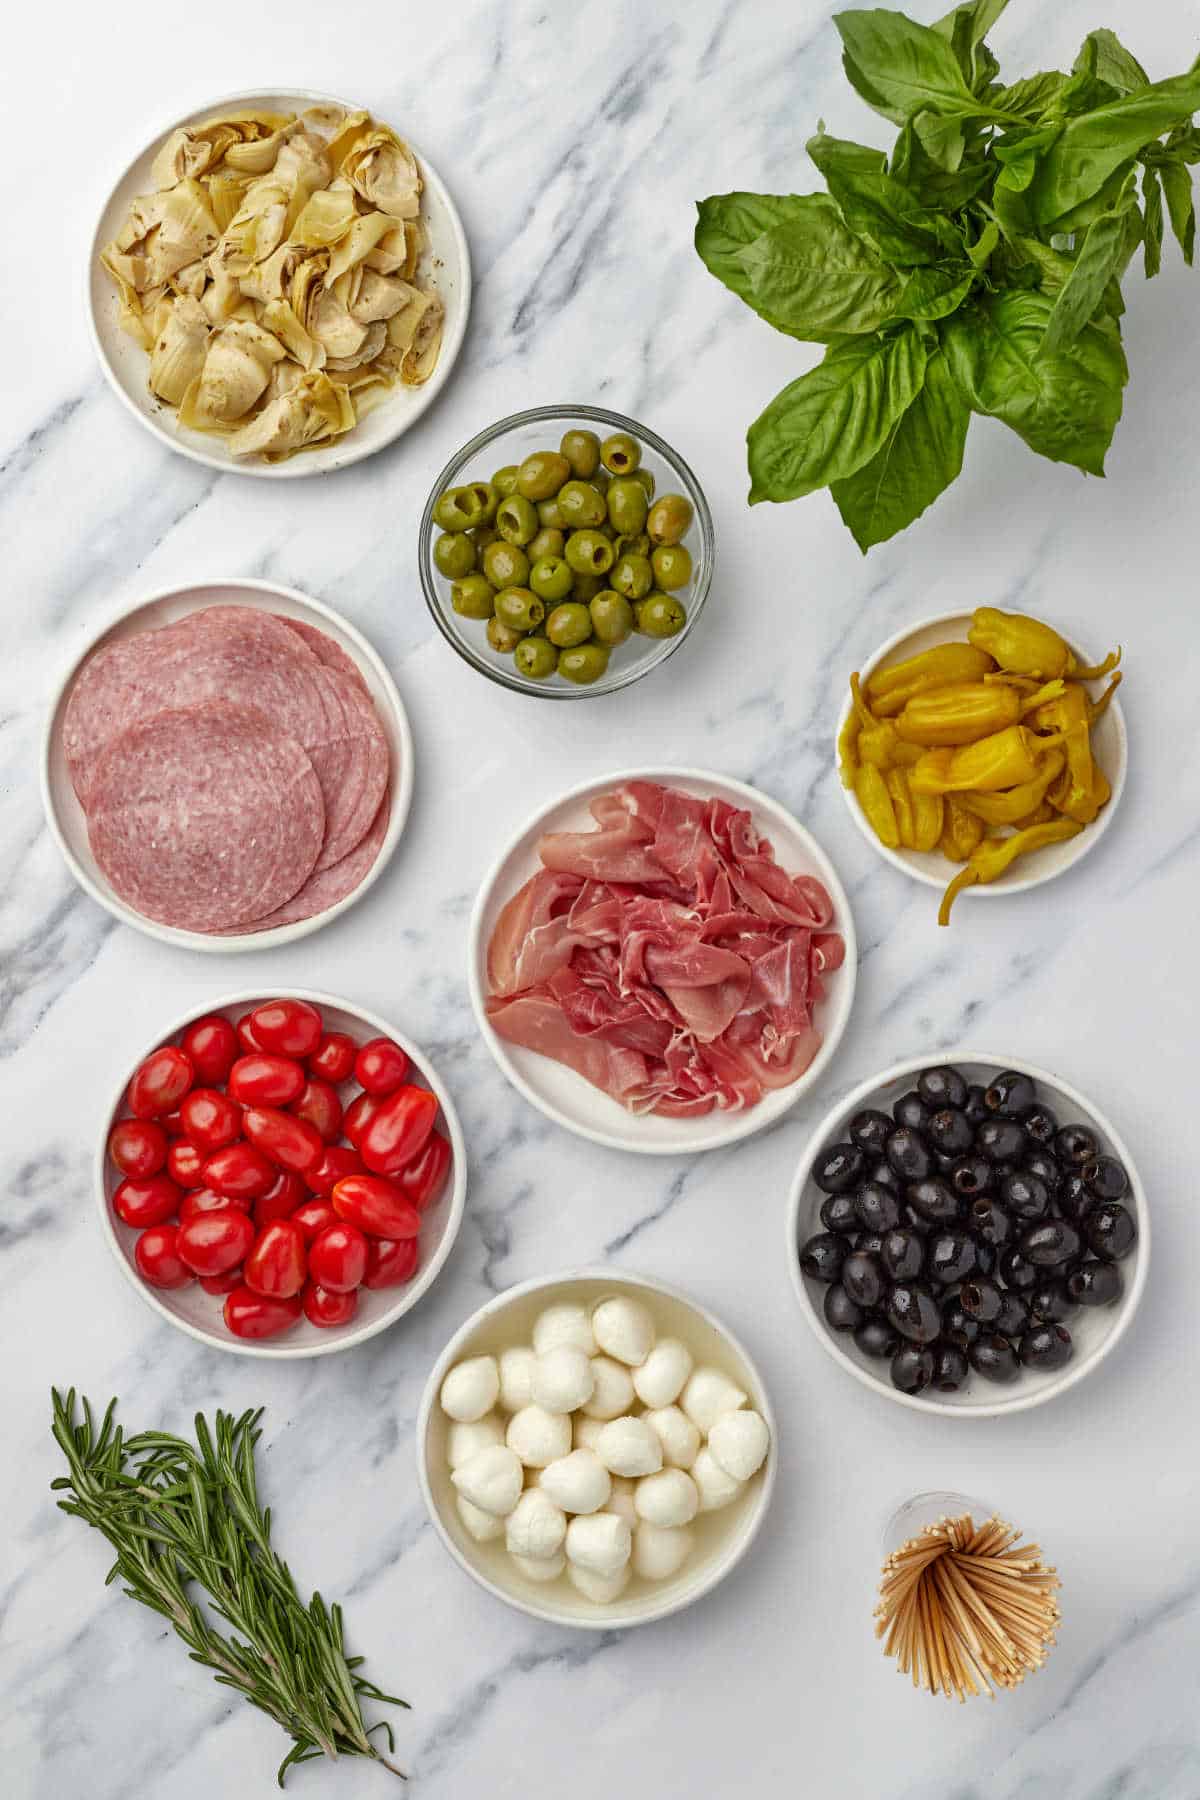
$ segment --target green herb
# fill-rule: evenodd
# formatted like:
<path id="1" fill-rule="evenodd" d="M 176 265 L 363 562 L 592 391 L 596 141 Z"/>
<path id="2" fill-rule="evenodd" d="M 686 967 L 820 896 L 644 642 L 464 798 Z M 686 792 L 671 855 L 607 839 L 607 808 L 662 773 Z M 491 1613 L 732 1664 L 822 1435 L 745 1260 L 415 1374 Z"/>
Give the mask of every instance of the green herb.
<path id="1" fill-rule="evenodd" d="M 52 1389 L 53 1431 L 70 1471 L 51 1486 L 71 1493 L 57 1505 L 101 1530 L 118 1555 L 106 1581 L 121 1580 L 130 1595 L 167 1619 L 197 1661 L 275 1720 L 294 1741 L 277 1774 L 281 1788 L 289 1766 L 320 1756 L 365 1756 L 400 1776 L 404 1775 L 370 1740 L 381 1729 L 394 1751 L 392 1730 L 385 1721 L 367 1729 L 361 1712 L 361 1698 L 405 1706 L 356 1672 L 364 1659 L 344 1655 L 341 1609 L 316 1595 L 304 1605 L 288 1568 L 270 1545 L 271 1514 L 258 1503 L 254 1458 L 260 1412 L 247 1412 L 237 1419 L 218 1411 L 212 1429 L 200 1413 L 195 1418 L 196 1444 L 156 1430 L 128 1438 L 112 1423 L 116 1402 L 110 1402 L 98 1430 L 86 1397 L 78 1420 L 74 1389 L 64 1397 Z M 206 1594 L 212 1612 L 233 1629 L 230 1637 L 214 1629 L 190 1585 Z"/>
<path id="2" fill-rule="evenodd" d="M 819 132 L 807 146 L 829 192 L 809 195 L 726 194 L 699 202 L 695 247 L 710 271 L 772 326 L 788 335 L 827 346 L 823 363 L 784 389 L 749 429 L 750 502 L 792 500 L 826 485 L 863 551 L 909 526 L 959 474 L 970 413 L 999 417 L 1039 454 L 1101 476 L 1129 375 L 1120 339 L 1121 279 L 1140 244 L 1148 278 L 1161 267 L 1165 220 L 1191 265 L 1196 242 L 1191 169 L 1200 159 L 1200 57 L 1186 74 L 1156 83 L 1109 29 L 1089 33 L 1070 72 L 1042 71 L 1006 84 L 985 39 L 1009 0 L 966 0 L 929 28 L 884 8 L 836 14 L 846 77 L 868 105 L 901 128 L 891 155 Z"/>

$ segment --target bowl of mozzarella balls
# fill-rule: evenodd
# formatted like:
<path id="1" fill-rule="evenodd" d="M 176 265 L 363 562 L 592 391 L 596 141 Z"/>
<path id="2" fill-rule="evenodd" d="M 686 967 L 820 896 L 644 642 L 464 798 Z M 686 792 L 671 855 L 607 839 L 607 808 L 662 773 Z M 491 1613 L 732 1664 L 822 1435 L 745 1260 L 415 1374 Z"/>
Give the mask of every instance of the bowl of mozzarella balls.
<path id="1" fill-rule="evenodd" d="M 745 1348 L 714 1317 L 684 1295 L 654 1280 L 596 1268 L 509 1288 L 474 1315 L 448 1344 L 429 1378 L 417 1424 L 421 1487 L 432 1519 L 451 1554 L 483 1587 L 512 1606 L 545 1621 L 587 1628 L 623 1628 L 660 1619 L 691 1604 L 716 1585 L 747 1552 L 765 1515 L 774 1483 L 775 1421 L 764 1384 Z"/>

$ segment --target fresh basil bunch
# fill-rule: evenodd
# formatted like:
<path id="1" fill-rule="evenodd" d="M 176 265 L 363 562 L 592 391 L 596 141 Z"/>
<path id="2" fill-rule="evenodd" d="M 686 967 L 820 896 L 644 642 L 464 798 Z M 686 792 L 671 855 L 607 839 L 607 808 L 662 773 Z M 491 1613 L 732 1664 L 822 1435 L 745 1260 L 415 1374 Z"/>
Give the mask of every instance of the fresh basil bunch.
<path id="1" fill-rule="evenodd" d="M 1159 271 L 1165 213 L 1190 265 L 1196 236 L 1190 166 L 1200 160 L 1200 134 L 1190 121 L 1200 107 L 1200 58 L 1186 74 L 1155 83 L 1109 29 L 1090 32 L 1069 74 L 1047 70 L 1006 85 L 984 38 L 1008 0 L 967 0 L 929 28 L 887 9 L 837 14 L 847 78 L 872 108 L 901 127 L 891 155 L 820 132 L 807 146 L 829 192 L 809 195 L 726 194 L 700 202 L 695 246 L 709 270 L 780 332 L 828 346 L 822 363 L 779 393 L 747 433 L 752 502 L 791 500 L 827 486 L 863 551 L 909 526 L 959 474 L 971 412 L 999 417 L 1040 454 L 1099 476 L 1118 419 L 1128 370 L 1121 342 L 1121 277 L 1140 243 L 1147 277 Z"/>

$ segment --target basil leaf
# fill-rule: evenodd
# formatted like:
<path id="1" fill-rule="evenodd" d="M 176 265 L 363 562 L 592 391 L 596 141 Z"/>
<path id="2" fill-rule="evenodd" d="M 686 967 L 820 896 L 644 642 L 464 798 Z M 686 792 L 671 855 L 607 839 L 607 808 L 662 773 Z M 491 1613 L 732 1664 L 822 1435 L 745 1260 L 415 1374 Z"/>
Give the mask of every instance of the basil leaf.
<path id="1" fill-rule="evenodd" d="M 828 349 L 823 363 L 781 391 L 750 428 L 747 435 L 751 502 L 792 500 L 854 473 L 880 451 L 894 423 L 916 396 L 924 376 L 927 352 L 919 330 L 911 326 L 892 334 L 848 341 Z"/>
<path id="2" fill-rule="evenodd" d="M 1124 208 L 1104 214 L 1093 223 L 1084 236 L 1067 278 L 1055 299 L 1042 342 L 1040 355 L 1052 355 L 1073 342 L 1101 305 L 1110 280 L 1124 264 L 1128 214 L 1134 203 L 1131 193 Z M 1160 201 L 1160 239 L 1161 243 L 1161 205 Z"/>
<path id="3" fill-rule="evenodd" d="M 965 301 L 975 282 L 975 269 L 959 262 L 933 267 L 922 267 L 911 270 L 894 306 L 894 318 L 933 321 L 950 315 Z"/>
<path id="4" fill-rule="evenodd" d="M 873 332 L 889 319 L 902 287 L 897 276 L 864 241 L 848 230 L 834 202 L 826 196 L 813 196 L 805 212 L 760 234 L 732 256 L 732 262 L 745 287 L 737 290 L 748 304 L 780 329 L 804 339 L 823 342 L 848 334 Z"/>
<path id="5" fill-rule="evenodd" d="M 1057 99 L 1068 80 L 1067 75 L 1057 71 L 1044 71 L 1001 88 L 991 96 L 992 104 L 998 112 L 1027 118 L 1032 122 L 1039 122 Z"/>
<path id="6" fill-rule="evenodd" d="M 1057 141 L 1042 155 L 1030 193 L 1035 219 L 1044 226 L 1053 223 L 1095 194 L 1120 166 L 1168 129 L 1187 122 L 1200 107 L 1200 70 L 1144 88 L 1064 124 Z"/>
<path id="7" fill-rule="evenodd" d="M 1192 265 L 1194 258 L 1196 224 L 1191 176 L 1187 168 L 1177 161 L 1167 161 L 1160 165 L 1159 171 L 1172 229 L 1179 243 L 1186 263 Z"/>
<path id="8" fill-rule="evenodd" d="M 1160 272 L 1164 224 L 1163 193 L 1157 169 L 1153 166 L 1148 166 L 1143 170 L 1142 188 L 1144 223 L 1144 271 L 1147 279 L 1152 278 Z"/>
<path id="9" fill-rule="evenodd" d="M 1006 9 L 1009 0 L 967 0 L 933 23 L 931 29 L 950 41 L 964 78 L 974 92 L 980 80 L 990 81 L 996 70 L 996 61 L 983 43 L 984 38 Z"/>
<path id="10" fill-rule="evenodd" d="M 886 262 L 902 267 L 934 262 L 955 248 L 954 233 L 938 213 L 923 206 L 915 194 L 886 172 L 883 156 L 865 147 L 821 133 L 807 144 L 808 153 L 821 172 L 849 230 L 870 242 Z"/>
<path id="11" fill-rule="evenodd" d="M 1001 419 L 1038 453 L 1102 476 L 1105 455 L 1122 410 L 1122 390 L 1129 374 L 1116 327 L 1089 323 L 1072 346 L 1049 356 L 1040 353 L 1054 302 L 1041 292 L 1008 290 L 961 309 L 943 328 L 943 342 L 951 372 L 967 404 L 975 411 Z"/>
<path id="12" fill-rule="evenodd" d="M 1039 285 L 1042 291 L 1051 294 L 1057 294 L 1065 284 L 1074 266 L 1072 260 L 1037 239 L 1023 237 L 1016 240 L 1013 246 L 1013 254 L 1022 256 L 1039 271 Z"/>
<path id="13" fill-rule="evenodd" d="M 946 172 L 953 173 L 960 167 L 963 158 L 966 142 L 961 119 L 940 116 L 929 110 L 915 114 L 910 122 L 918 139 L 932 163 Z"/>
<path id="14" fill-rule="evenodd" d="M 995 175 L 995 168 L 985 159 L 965 161 L 954 171 L 947 171 L 934 162 L 926 150 L 915 128 L 918 121 L 910 121 L 902 127 L 893 150 L 890 173 L 909 189 L 923 206 L 945 213 L 957 212 L 991 185 Z"/>
<path id="15" fill-rule="evenodd" d="M 914 522 L 960 474 L 970 413 L 949 373 L 943 352 L 937 348 L 928 359 L 922 388 L 893 426 L 879 452 L 852 475 L 831 483 L 831 493 L 848 528 L 864 553 L 873 545 L 887 540 Z"/>
<path id="16" fill-rule="evenodd" d="M 871 107 L 899 124 L 923 110 L 950 116 L 978 113 L 978 104 L 967 85 L 951 44 L 935 30 L 921 25 L 896 12 L 876 9 L 836 13 L 833 18 L 844 45 L 843 65 L 848 78 Z"/>
<path id="17" fill-rule="evenodd" d="M 1105 82 L 1121 93 L 1131 93 L 1149 85 L 1149 77 L 1140 63 L 1121 43 L 1111 29 L 1101 28 L 1088 33 L 1072 68 L 1078 73 L 1085 73 Z"/>
<path id="18" fill-rule="evenodd" d="M 778 225 L 806 218 L 814 200 L 824 196 L 772 195 L 734 192 L 728 194 L 711 196 L 697 203 L 697 220 L 694 237 L 695 247 L 708 270 L 741 298 L 750 303 L 744 271 L 738 259 L 741 251 L 758 236 Z"/>

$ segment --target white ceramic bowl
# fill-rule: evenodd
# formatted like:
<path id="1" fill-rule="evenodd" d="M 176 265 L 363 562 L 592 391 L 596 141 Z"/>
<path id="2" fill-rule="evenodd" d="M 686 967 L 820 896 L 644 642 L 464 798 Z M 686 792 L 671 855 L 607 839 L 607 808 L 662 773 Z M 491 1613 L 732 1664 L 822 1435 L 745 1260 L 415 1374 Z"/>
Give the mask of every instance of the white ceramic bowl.
<path id="1" fill-rule="evenodd" d="M 107 1155 L 108 1138 L 115 1121 L 127 1112 L 124 1101 L 130 1079 L 143 1058 L 160 1045 L 175 1041 L 192 1021 L 216 1012 L 235 1022 L 265 1000 L 279 997 L 280 990 L 253 991 L 223 997 L 195 1007 L 169 1025 L 132 1059 L 104 1114 L 94 1162 L 94 1188 L 101 1230 L 120 1269 L 142 1300 L 163 1319 L 206 1346 L 240 1355 L 292 1360 L 346 1351 L 378 1334 L 410 1311 L 434 1282 L 451 1251 L 464 1217 L 467 1176 L 466 1145 L 454 1104 L 423 1050 L 390 1022 L 369 1011 L 322 992 L 289 987 L 286 997 L 306 1000 L 320 1009 L 328 1029 L 345 1032 L 361 1043 L 374 1036 L 388 1036 L 408 1054 L 412 1064 L 411 1079 L 435 1093 L 441 1107 L 436 1123 L 450 1142 L 452 1154 L 451 1175 L 441 1196 L 423 1215 L 420 1236 L 420 1262 L 414 1278 L 404 1286 L 376 1290 L 360 1289 L 356 1317 L 347 1325 L 320 1329 L 302 1317 L 297 1325 L 276 1339 L 246 1340 L 235 1337 L 224 1325 L 221 1298 L 207 1294 L 196 1282 L 183 1289 L 162 1290 L 144 1283 L 133 1259 L 138 1232 L 124 1224 L 113 1212 L 110 1199 L 121 1177 Z M 348 1084 L 344 1096 L 357 1090 Z"/>
<path id="2" fill-rule="evenodd" d="M 765 1517 L 774 1487 L 777 1452 L 777 1424 L 764 1383 L 747 1350 L 718 1319 L 681 1292 L 654 1279 L 595 1267 L 522 1283 L 499 1295 L 470 1317 L 446 1346 L 429 1377 L 419 1411 L 416 1436 L 418 1472 L 425 1503 L 445 1546 L 463 1569 L 492 1594 L 521 1611 L 548 1622 L 598 1630 L 622 1629 L 662 1619 L 691 1605 L 717 1585 L 747 1553 Z M 675 1335 L 687 1344 L 698 1361 L 710 1362 L 734 1379 L 769 1426 L 772 1447 L 762 1468 L 727 1507 L 699 1516 L 691 1525 L 697 1544 L 677 1576 L 656 1584 L 634 1576 L 621 1598 L 608 1606 L 585 1600 L 564 1576 L 549 1584 L 536 1583 L 523 1576 L 506 1552 L 502 1539 L 479 1543 L 468 1534 L 460 1521 L 445 1452 L 449 1422 L 437 1399 L 449 1368 L 467 1357 L 529 1342 L 535 1317 L 548 1305 L 565 1301 L 591 1305 L 614 1294 L 628 1294 L 642 1301 L 651 1311 L 660 1335 Z"/>
<path id="3" fill-rule="evenodd" d="M 1066 842 L 1053 844 L 1016 863 L 995 882 L 966 889 L 957 902 L 1000 898 L 1038 887 L 1074 866 L 1094 848 L 1112 824 L 1124 791 L 1127 769 L 1127 732 L 1118 694 L 1092 732 L 1092 750 L 1112 789 L 1111 798 L 1094 823 Z M 859 670 L 864 686 L 869 676 L 884 666 L 898 663 L 947 641 L 965 642 L 972 614 L 961 612 L 933 616 L 892 636 Z M 843 797 L 855 823 L 875 852 L 896 868 L 928 886 L 943 890 L 960 867 L 939 853 L 887 848 L 877 837 L 853 791 L 842 786 Z M 853 708 L 848 691 L 838 719 L 836 744 Z M 1069 645 L 1083 666 L 1096 666 L 1090 654 L 1073 642 Z M 1088 684 L 1094 698 L 1103 692 L 1106 682 Z"/>
<path id="4" fill-rule="evenodd" d="M 149 357 L 118 324 L 118 288 L 99 261 L 99 253 L 121 228 L 133 199 L 148 190 L 153 157 L 172 131 L 242 108 L 299 113 L 314 105 L 333 104 L 353 111 L 352 103 L 307 89 L 280 89 L 272 92 L 252 91 L 223 96 L 172 121 L 157 133 L 122 173 L 105 202 L 90 247 L 87 275 L 87 305 L 92 337 L 106 379 L 129 412 L 169 448 L 218 471 L 274 479 L 292 479 L 330 472 L 360 461 L 399 437 L 426 411 L 448 379 L 463 343 L 472 298 L 470 257 L 462 221 L 441 178 L 408 135 L 403 121 L 379 118 L 403 136 L 416 157 L 424 183 L 422 206 L 429 242 L 422 264 L 422 277 L 435 286 L 446 310 L 438 364 L 427 381 L 417 388 L 398 385 L 349 432 L 325 448 L 306 452 L 277 463 L 232 459 L 220 438 L 181 427 L 174 411 L 149 390 Z"/>
<path id="5" fill-rule="evenodd" d="M 647 1154 L 674 1155 L 721 1148 L 772 1125 L 819 1081 L 837 1049 L 849 1019 L 857 973 L 857 944 L 849 901 L 831 861 L 810 833 L 779 804 L 751 786 L 717 774 L 696 769 L 664 767 L 621 771 L 584 782 L 538 812 L 505 847 L 483 881 L 470 922 L 468 980 L 479 1029 L 496 1062 L 515 1089 L 552 1121 L 597 1144 Z M 831 929 L 841 932 L 847 949 L 842 967 L 824 978 L 827 993 L 815 1016 L 824 1039 L 810 1067 L 790 1086 L 769 1092 L 751 1109 L 683 1119 L 633 1114 L 563 1064 L 500 1039 L 486 1016 L 488 942 L 501 908 L 540 866 L 535 846 L 545 832 L 588 829 L 595 824 L 588 809 L 590 800 L 633 780 L 659 782 L 701 797 L 716 796 L 751 812 L 757 829 L 772 842 L 778 862 L 789 871 L 815 875 L 828 890 L 835 910 Z"/>
<path id="6" fill-rule="evenodd" d="M 360 899 L 383 872 L 403 833 L 412 797 L 414 756 L 410 722 L 393 680 L 378 654 L 352 624 L 326 606 L 289 587 L 259 580 L 235 579 L 162 590 L 123 609 L 94 636 L 68 667 L 54 694 L 43 737 L 41 768 L 42 799 L 52 834 L 79 886 L 118 920 L 164 942 L 190 949 L 221 954 L 264 949 L 294 941 L 329 923 Z M 356 664 L 371 693 L 391 750 L 391 811 L 387 832 L 375 861 L 360 885 L 332 906 L 310 918 L 256 933 L 212 934 L 178 929 L 146 918 L 118 897 L 96 864 L 88 842 L 87 820 L 74 792 L 61 742 L 62 721 L 73 682 L 83 662 L 102 644 L 161 626 L 213 605 L 239 605 L 306 621 L 334 639 Z"/>
<path id="7" fill-rule="evenodd" d="M 1151 1231 L 1145 1192 L 1128 1150 L 1104 1113 L 1060 1077 L 1011 1056 L 968 1050 L 908 1059 L 865 1081 L 829 1112 L 812 1133 L 809 1148 L 794 1178 L 788 1207 L 786 1253 L 793 1286 L 806 1321 L 827 1353 L 865 1386 L 891 1400 L 920 1411 L 960 1418 L 1005 1416 L 1045 1404 L 1079 1383 L 1103 1361 L 1127 1331 L 1142 1296 L 1148 1273 Z M 810 1179 L 814 1159 L 827 1146 L 845 1139 L 850 1118 L 862 1108 L 890 1109 L 920 1071 L 939 1062 L 950 1063 L 972 1082 L 988 1081 L 996 1072 L 1009 1069 L 1029 1075 L 1062 1124 L 1081 1123 L 1093 1128 L 1104 1150 L 1125 1165 L 1131 1189 L 1124 1203 L 1135 1214 L 1139 1238 L 1131 1254 L 1119 1265 L 1126 1284 L 1121 1298 L 1112 1306 L 1080 1309 L 1068 1325 L 1074 1344 L 1074 1356 L 1063 1369 L 1051 1373 L 1022 1369 L 1016 1381 L 1006 1385 L 995 1384 L 972 1372 L 969 1382 L 957 1393 L 906 1395 L 891 1385 L 887 1362 L 866 1357 L 855 1346 L 852 1335 L 832 1332 L 823 1315 L 824 1285 L 801 1274 L 797 1251 L 807 1238 L 823 1229 L 818 1214 L 824 1195 Z"/>

